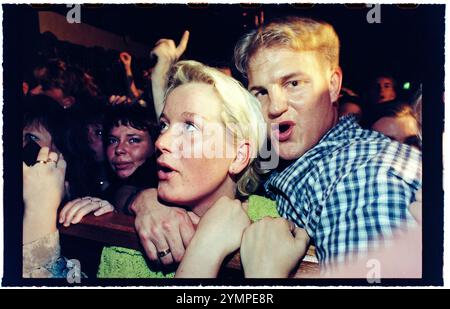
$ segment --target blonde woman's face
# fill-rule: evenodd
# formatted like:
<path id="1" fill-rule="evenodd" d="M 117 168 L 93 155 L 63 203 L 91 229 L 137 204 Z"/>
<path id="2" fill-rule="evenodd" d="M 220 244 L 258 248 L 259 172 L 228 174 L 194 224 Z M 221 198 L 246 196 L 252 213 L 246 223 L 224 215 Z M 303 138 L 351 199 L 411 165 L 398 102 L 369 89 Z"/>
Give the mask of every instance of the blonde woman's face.
<path id="1" fill-rule="evenodd" d="M 158 175 L 159 179 L 158 192 L 159 197 L 168 202 L 187 206 L 211 204 L 221 196 L 228 193 L 230 180 L 229 168 L 235 157 L 234 144 L 221 119 L 222 108 L 223 104 L 212 86 L 201 83 L 190 83 L 175 88 L 167 98 L 161 118 L 161 133 L 156 142 L 156 147 L 159 153 L 158 160 Z"/>

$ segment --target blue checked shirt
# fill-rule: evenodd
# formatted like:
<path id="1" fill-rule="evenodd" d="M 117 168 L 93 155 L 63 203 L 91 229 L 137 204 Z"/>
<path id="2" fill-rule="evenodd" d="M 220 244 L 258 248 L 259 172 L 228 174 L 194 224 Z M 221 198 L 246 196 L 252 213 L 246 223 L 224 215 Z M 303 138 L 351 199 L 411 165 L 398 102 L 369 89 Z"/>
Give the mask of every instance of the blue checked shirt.
<path id="1" fill-rule="evenodd" d="M 316 146 L 283 170 L 273 172 L 264 185 L 267 193 L 276 202 L 280 214 L 305 229 L 315 244 L 317 257 L 322 266 L 346 261 L 349 256 L 371 249 L 375 242 L 370 241 L 381 236 L 391 236 L 394 229 L 405 223 L 412 223 L 414 220 L 406 207 L 414 200 L 415 192 L 421 187 L 422 171 L 421 152 L 409 146 L 394 142 L 380 133 L 362 129 L 353 116 L 345 116 L 340 119 L 339 123 L 324 136 Z"/>

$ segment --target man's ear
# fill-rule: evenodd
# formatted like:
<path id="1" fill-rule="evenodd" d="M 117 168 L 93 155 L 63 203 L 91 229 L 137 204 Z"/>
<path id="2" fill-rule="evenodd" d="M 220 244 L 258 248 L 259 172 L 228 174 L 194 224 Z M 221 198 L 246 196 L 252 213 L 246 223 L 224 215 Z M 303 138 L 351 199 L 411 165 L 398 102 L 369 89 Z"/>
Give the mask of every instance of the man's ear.
<path id="1" fill-rule="evenodd" d="M 67 96 L 69 97 L 64 97 L 62 101 L 63 107 L 65 108 L 69 108 L 74 104 L 75 104 L 76 101 L 74 97 L 72 96 Z"/>
<path id="2" fill-rule="evenodd" d="M 331 74 L 329 88 L 330 98 L 332 103 L 337 102 L 340 93 L 342 82 L 342 78 L 343 76 L 341 68 L 338 67 L 334 69 L 333 70 Z"/>
<path id="3" fill-rule="evenodd" d="M 242 172 L 248 165 L 250 160 L 251 148 L 251 147 L 248 141 L 239 141 L 238 145 L 237 146 L 237 151 L 235 159 L 233 161 L 230 165 L 229 169 L 229 173 L 233 175 L 236 175 Z"/>

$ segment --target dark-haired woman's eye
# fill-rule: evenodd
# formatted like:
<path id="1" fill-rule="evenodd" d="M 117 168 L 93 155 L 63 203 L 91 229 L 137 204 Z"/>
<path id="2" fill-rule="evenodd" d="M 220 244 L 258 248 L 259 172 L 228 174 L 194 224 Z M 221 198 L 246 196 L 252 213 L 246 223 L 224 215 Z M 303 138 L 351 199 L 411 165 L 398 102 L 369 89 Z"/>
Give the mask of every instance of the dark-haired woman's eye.
<path id="1" fill-rule="evenodd" d="M 141 139 L 136 137 L 133 137 L 129 139 L 129 143 L 131 144 L 140 143 L 141 141 Z"/>
<path id="2" fill-rule="evenodd" d="M 118 139 L 114 137 L 109 137 L 107 140 L 107 144 L 110 145 L 118 142 Z"/>
<path id="3" fill-rule="evenodd" d="M 95 135 L 99 137 L 103 136 L 103 131 L 99 129 L 98 129 L 96 130 L 95 131 Z"/>
<path id="4" fill-rule="evenodd" d="M 40 141 L 40 139 L 36 136 L 35 135 L 30 133 L 26 133 L 25 138 L 26 141 L 28 141 L 32 140 L 36 142 Z"/>

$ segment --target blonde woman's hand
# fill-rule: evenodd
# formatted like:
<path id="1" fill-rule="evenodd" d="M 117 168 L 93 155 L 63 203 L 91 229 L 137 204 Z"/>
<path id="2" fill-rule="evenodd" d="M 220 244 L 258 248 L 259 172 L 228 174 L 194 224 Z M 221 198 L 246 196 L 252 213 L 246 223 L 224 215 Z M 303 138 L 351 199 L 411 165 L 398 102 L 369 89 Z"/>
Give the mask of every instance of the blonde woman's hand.
<path id="1" fill-rule="evenodd" d="M 177 270 L 176 275 L 177 278 L 216 278 L 225 257 L 234 251 L 238 249 L 241 244 L 242 235 L 245 228 L 249 226 L 250 222 L 246 212 L 246 205 L 241 204 L 240 200 L 233 200 L 227 197 L 222 197 L 202 216 L 194 236 Z"/>
<path id="2" fill-rule="evenodd" d="M 246 228 L 250 225 L 250 220 L 246 211 L 246 204 L 243 205 L 239 200 L 226 197 L 222 197 L 202 216 L 193 239 L 193 242 L 200 242 L 207 246 L 209 252 L 213 251 L 219 253 L 223 258 L 240 247 L 243 233 Z"/>

